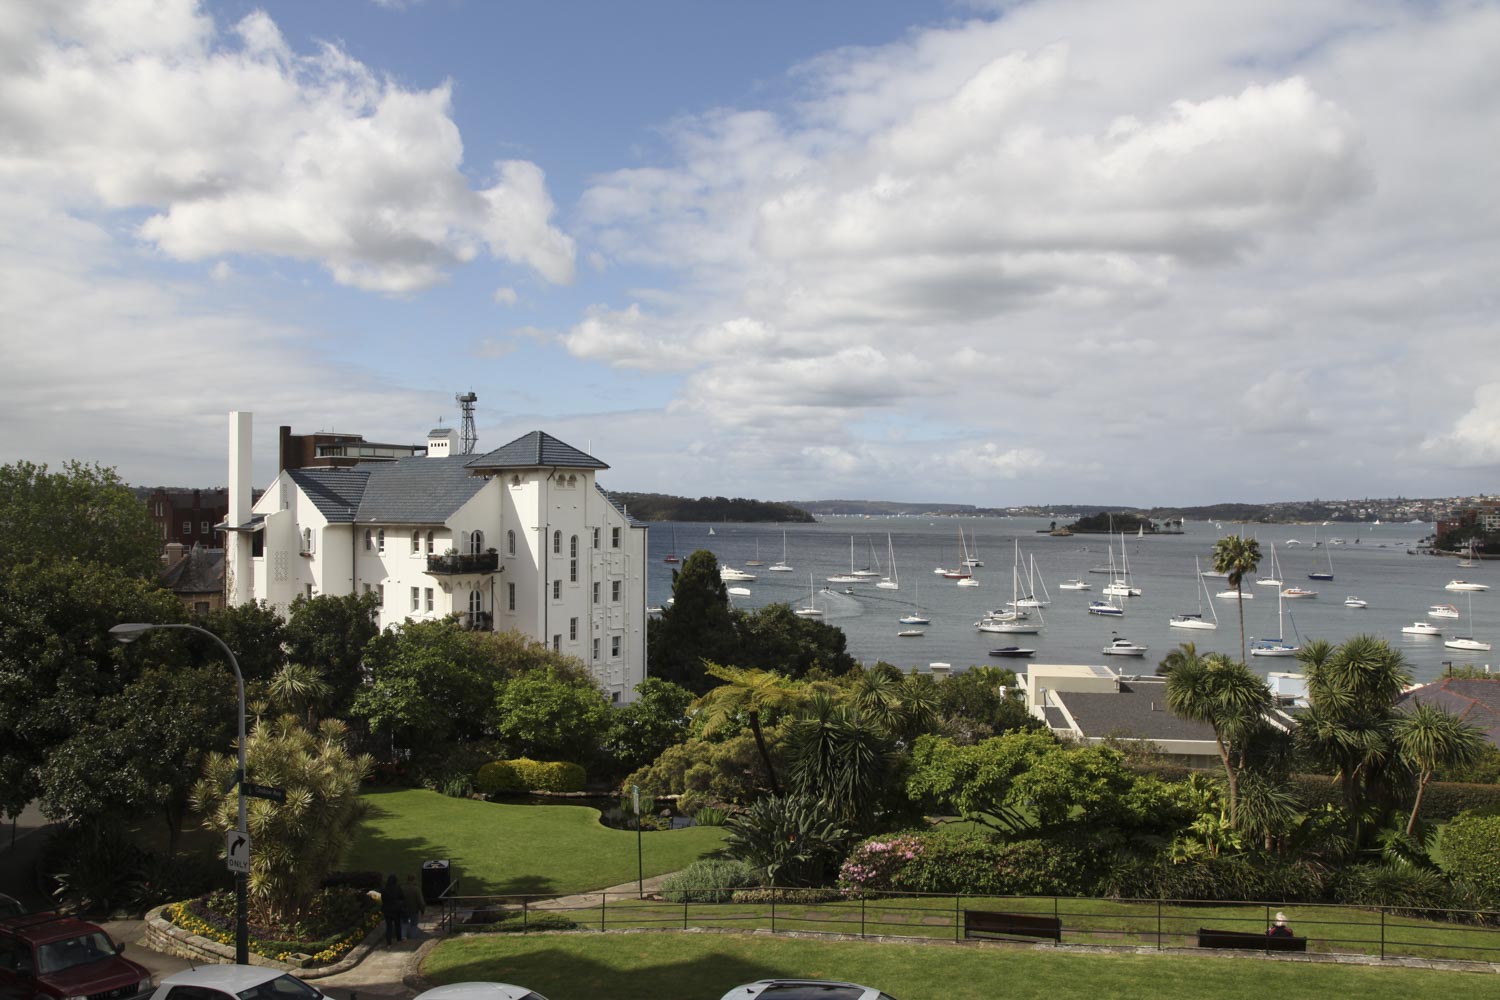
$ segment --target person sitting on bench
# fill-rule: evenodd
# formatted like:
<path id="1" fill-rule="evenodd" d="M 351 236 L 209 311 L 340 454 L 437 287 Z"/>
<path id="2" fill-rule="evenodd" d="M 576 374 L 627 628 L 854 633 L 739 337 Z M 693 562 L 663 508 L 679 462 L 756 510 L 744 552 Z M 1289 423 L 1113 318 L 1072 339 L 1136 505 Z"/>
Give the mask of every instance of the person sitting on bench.
<path id="1" fill-rule="evenodd" d="M 1284 937 L 1289 938 L 1294 936 L 1294 935 L 1288 924 L 1286 916 L 1284 912 L 1278 911 L 1275 916 L 1274 923 L 1266 932 L 1267 936 L 1276 937 Z"/>

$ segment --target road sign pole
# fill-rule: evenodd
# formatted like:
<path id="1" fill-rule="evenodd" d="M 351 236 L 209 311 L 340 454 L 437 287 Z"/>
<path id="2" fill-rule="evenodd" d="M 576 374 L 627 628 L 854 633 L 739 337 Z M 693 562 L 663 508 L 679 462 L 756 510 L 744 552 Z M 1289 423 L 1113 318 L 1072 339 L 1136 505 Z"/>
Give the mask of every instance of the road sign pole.
<path id="1" fill-rule="evenodd" d="M 631 785 L 633 808 L 637 833 L 638 859 L 638 898 L 643 898 L 643 864 L 640 807 L 639 790 L 637 785 Z"/>

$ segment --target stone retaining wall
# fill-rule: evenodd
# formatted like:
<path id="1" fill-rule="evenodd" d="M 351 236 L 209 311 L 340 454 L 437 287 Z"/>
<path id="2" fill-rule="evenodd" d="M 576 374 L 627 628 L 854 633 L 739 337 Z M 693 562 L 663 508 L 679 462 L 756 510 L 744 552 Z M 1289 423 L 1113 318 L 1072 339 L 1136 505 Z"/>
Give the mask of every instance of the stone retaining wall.
<path id="1" fill-rule="evenodd" d="M 235 946 L 218 942 L 190 932 L 173 924 L 162 915 L 163 905 L 149 911 L 145 918 L 145 929 L 142 942 L 150 950 L 208 964 L 232 964 L 235 960 Z M 248 957 L 250 964 L 293 972 L 301 979 L 314 979 L 336 974 L 354 967 L 383 939 L 384 927 L 383 922 L 338 961 L 327 965 L 312 966 L 310 957 L 294 962 L 283 962 L 251 952 Z"/>

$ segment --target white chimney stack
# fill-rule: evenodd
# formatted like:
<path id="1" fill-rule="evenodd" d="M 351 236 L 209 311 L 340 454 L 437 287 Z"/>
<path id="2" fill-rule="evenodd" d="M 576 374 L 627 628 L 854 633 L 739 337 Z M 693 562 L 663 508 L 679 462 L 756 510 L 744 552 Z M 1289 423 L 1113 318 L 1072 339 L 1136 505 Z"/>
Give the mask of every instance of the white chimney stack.
<path id="1" fill-rule="evenodd" d="M 229 464 L 226 554 L 226 600 L 231 607 L 244 604 L 253 599 L 252 539 L 248 532 L 236 530 L 250 520 L 252 504 L 252 413 L 244 411 L 231 411 L 229 415 Z"/>

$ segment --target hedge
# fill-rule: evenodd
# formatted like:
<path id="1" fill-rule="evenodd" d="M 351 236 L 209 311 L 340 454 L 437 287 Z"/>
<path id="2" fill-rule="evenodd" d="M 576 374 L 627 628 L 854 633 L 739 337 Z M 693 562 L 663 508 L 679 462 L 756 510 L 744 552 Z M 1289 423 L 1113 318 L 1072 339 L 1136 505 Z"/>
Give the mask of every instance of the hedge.
<path id="1" fill-rule="evenodd" d="M 1442 831 L 1440 845 L 1443 870 L 1451 876 L 1467 880 L 1490 892 L 1500 891 L 1500 816 L 1466 813 L 1453 818 Z"/>
<path id="2" fill-rule="evenodd" d="M 564 792 L 580 791 L 584 787 L 586 775 L 582 767 L 572 762 L 538 762 L 525 757 L 511 760 L 496 760 L 485 764 L 478 769 L 475 780 L 476 789 L 485 794 L 533 791 Z"/>

